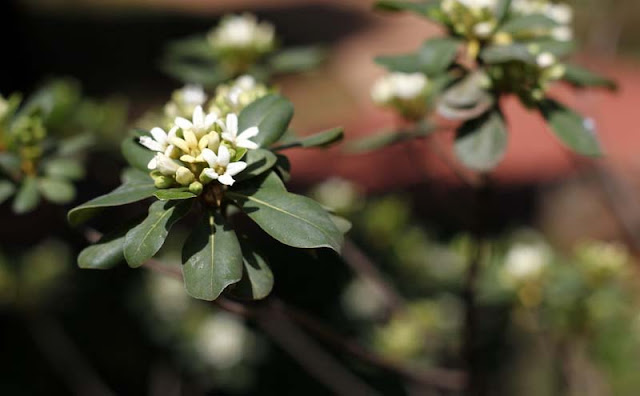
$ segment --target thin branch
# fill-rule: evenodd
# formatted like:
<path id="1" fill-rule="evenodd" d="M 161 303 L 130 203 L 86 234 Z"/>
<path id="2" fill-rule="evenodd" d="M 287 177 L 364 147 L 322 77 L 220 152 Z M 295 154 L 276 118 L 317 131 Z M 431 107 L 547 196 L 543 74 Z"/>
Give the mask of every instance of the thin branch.
<path id="1" fill-rule="evenodd" d="M 346 239 L 343 247 L 342 254 L 344 260 L 352 269 L 357 274 L 373 283 L 380 291 L 384 296 L 390 310 L 395 311 L 402 310 L 405 304 L 404 298 L 399 293 L 392 284 L 389 283 L 368 256 L 355 244 L 351 240 Z"/>
<path id="2" fill-rule="evenodd" d="M 255 304 L 244 304 L 222 297 L 213 302 L 219 307 L 229 312 L 248 318 L 256 320 L 260 327 L 264 329 L 265 322 L 257 319 L 265 317 L 265 310 L 268 316 L 273 309 L 279 310 L 295 324 L 305 329 L 319 339 L 339 350 L 374 366 L 396 374 L 405 379 L 414 383 L 446 390 L 459 390 L 463 388 L 465 381 L 465 374 L 457 370 L 441 369 L 437 368 L 418 370 L 388 359 L 364 348 L 357 342 L 344 337 L 319 320 L 305 313 L 288 306 L 282 301 L 274 297 L 270 297 L 265 301 Z M 177 279 L 182 279 L 180 272 L 151 258 L 144 266 L 149 269 Z M 293 354 L 291 356 L 297 360 L 302 358 Z M 300 362 L 303 366 L 309 362 Z"/>

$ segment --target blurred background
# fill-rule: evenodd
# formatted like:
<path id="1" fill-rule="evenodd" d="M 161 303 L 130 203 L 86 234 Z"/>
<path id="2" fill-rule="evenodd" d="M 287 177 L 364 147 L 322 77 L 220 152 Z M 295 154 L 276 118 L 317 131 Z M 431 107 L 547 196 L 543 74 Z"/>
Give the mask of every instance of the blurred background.
<path id="1" fill-rule="evenodd" d="M 640 282 L 635 254 L 640 250 L 640 159 L 636 117 L 640 92 L 640 3 L 636 0 L 573 0 L 580 51 L 575 61 L 618 81 L 619 91 L 575 91 L 560 85 L 552 93 L 594 121 L 607 156 L 594 162 L 577 158 L 558 145 L 539 118 L 509 99 L 505 104 L 510 136 L 508 152 L 493 177 L 490 235 L 496 246 L 481 283 L 482 334 L 488 395 L 635 395 L 640 389 Z M 124 267 L 98 273 L 76 269 L 75 256 L 86 243 L 79 231 L 65 226 L 65 208 L 47 205 L 26 216 L 11 215 L 6 203 L 0 209 L 0 391 L 1 395 L 130 394 L 169 395 L 234 394 L 332 394 L 331 390 L 254 323 L 201 302 L 190 301 L 177 280 Z M 440 30 L 416 16 L 373 12 L 371 0 L 7 0 L 0 5 L 0 36 L 5 44 L 0 69 L 0 93 L 30 92 L 52 77 L 71 77 L 81 84 L 84 93 L 104 102 L 112 124 L 101 134 L 101 143 L 90 160 L 88 177 L 81 183 L 77 203 L 105 192 L 119 184 L 113 168 L 124 166 L 116 151 L 130 124 L 154 107 L 162 106 L 181 84 L 162 72 L 163 49 L 169 41 L 208 31 L 225 13 L 249 11 L 274 24 L 284 46 L 323 44 L 328 50 L 327 60 L 318 70 L 281 78 L 274 83 L 296 106 L 293 128 L 302 135 L 337 125 L 344 125 L 348 141 L 396 124 L 393 113 L 374 107 L 369 95 L 371 84 L 384 71 L 371 61 L 375 55 L 409 52 Z M 339 147 L 326 151 L 292 151 L 292 190 L 310 194 L 354 222 L 344 261 L 331 255 L 281 252 L 280 261 L 272 263 L 276 280 L 275 295 L 296 308 L 310 312 L 342 333 L 393 362 L 413 368 L 460 368 L 461 302 L 462 278 L 470 253 L 468 238 L 474 196 L 450 169 L 452 133 L 438 135 L 435 149 L 422 140 L 367 155 L 350 155 Z M 450 394 L 414 382 L 394 372 L 360 362 L 329 346 L 328 353 L 382 394 Z M 170 245 L 163 249 L 163 261 L 178 261 Z"/>

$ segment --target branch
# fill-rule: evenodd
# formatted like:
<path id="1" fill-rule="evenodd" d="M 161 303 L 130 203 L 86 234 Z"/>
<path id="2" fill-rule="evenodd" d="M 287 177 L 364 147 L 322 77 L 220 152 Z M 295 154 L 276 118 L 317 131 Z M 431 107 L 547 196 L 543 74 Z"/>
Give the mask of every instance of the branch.
<path id="1" fill-rule="evenodd" d="M 413 383 L 445 390 L 460 390 L 464 387 L 465 379 L 465 374 L 456 370 L 434 368 L 422 370 L 412 368 L 365 349 L 357 342 L 344 337 L 319 320 L 303 312 L 288 306 L 282 301 L 274 297 L 270 297 L 265 301 L 252 304 L 244 304 L 225 298 L 220 298 L 214 302 L 220 308 L 227 311 L 253 320 L 270 335 L 274 328 L 265 329 L 265 322 L 275 321 L 270 315 L 275 311 L 281 312 L 280 318 L 288 318 L 292 322 L 308 331 L 320 340 L 340 351 L 369 364 L 395 374 Z M 144 266 L 151 270 L 170 276 L 177 279 L 182 279 L 181 273 L 177 270 L 161 264 L 156 260 L 150 259 Z M 282 346 L 282 337 L 274 340 L 304 367 L 306 367 L 308 356 L 300 356 L 289 349 L 292 345 Z M 285 331 L 291 331 L 287 324 Z"/>

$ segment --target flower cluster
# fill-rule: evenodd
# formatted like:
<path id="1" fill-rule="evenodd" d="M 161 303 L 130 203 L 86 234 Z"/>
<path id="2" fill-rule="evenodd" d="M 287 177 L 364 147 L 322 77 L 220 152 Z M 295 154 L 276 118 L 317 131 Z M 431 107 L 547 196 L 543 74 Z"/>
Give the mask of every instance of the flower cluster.
<path id="1" fill-rule="evenodd" d="M 244 14 L 240 15 L 231 15 L 224 17 L 218 26 L 208 33 L 207 40 L 217 54 L 224 60 L 228 68 L 233 71 L 242 71 L 250 67 L 258 58 L 271 52 L 276 48 L 275 33 L 275 29 L 270 23 L 264 22 L 258 22 L 256 16 L 249 14 Z"/>
<path id="2" fill-rule="evenodd" d="M 371 96 L 374 102 L 379 105 L 394 108 L 400 112 L 405 117 L 409 119 L 418 119 L 425 115 L 428 109 L 427 100 L 429 92 L 429 79 L 422 73 L 409 73 L 393 72 L 379 78 L 375 83 L 371 91 Z"/>
<path id="3" fill-rule="evenodd" d="M 215 180 L 223 185 L 230 186 L 236 181 L 232 178 L 246 168 L 247 164 L 241 160 L 248 149 L 255 149 L 259 146 L 250 140 L 259 133 L 258 127 L 250 127 L 238 134 L 238 116 L 232 112 L 224 118 L 219 118 L 215 112 L 205 113 L 201 106 L 196 106 L 191 121 L 181 117 L 176 118 L 170 130 L 166 132 L 157 126 L 150 131 L 151 136 L 142 136 L 139 143 L 156 153 L 148 165 L 157 188 L 169 188 L 177 185 L 186 186 L 195 194 L 199 194 L 205 185 Z"/>
<path id="4" fill-rule="evenodd" d="M 266 85 L 257 82 L 253 76 L 249 75 L 244 75 L 239 77 L 230 84 L 222 84 L 217 87 L 215 96 L 210 102 L 209 107 L 209 111 L 217 114 L 222 117 L 230 113 L 239 113 L 245 107 L 256 100 L 268 94 L 269 90 Z"/>
<path id="5" fill-rule="evenodd" d="M 519 15 L 544 15 L 558 25 L 550 29 L 537 29 L 529 34 L 538 35 L 549 35 L 554 39 L 560 41 L 569 41 L 573 39 L 573 32 L 571 26 L 573 19 L 573 10 L 569 5 L 560 3 L 553 3 L 546 0 L 513 0 L 511 4 L 511 9 L 514 14 Z"/>
<path id="6" fill-rule="evenodd" d="M 444 0 L 441 5 L 441 9 L 446 17 L 448 23 L 454 32 L 464 37 L 471 39 L 486 39 L 493 33 L 497 25 L 496 10 L 498 4 L 498 0 Z"/>

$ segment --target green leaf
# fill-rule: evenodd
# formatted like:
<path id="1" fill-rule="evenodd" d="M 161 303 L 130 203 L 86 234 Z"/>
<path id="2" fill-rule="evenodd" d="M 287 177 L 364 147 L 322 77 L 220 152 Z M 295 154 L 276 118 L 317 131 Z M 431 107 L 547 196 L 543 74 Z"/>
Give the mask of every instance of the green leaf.
<path id="1" fill-rule="evenodd" d="M 4 203 L 7 199 L 11 197 L 15 192 L 15 187 L 10 181 L 4 180 L 0 180 L 0 204 Z"/>
<path id="2" fill-rule="evenodd" d="M 287 182 L 291 179 L 291 165 L 289 159 L 285 156 L 280 154 L 276 154 L 277 160 L 274 168 L 276 172 L 277 172 L 281 179 Z"/>
<path id="3" fill-rule="evenodd" d="M 598 156 L 602 155 L 601 148 L 594 129 L 589 127 L 583 117 L 561 104 L 551 99 L 547 99 L 539 103 L 539 108 L 545 118 L 550 125 L 555 135 L 570 149 L 580 154 L 588 156 Z"/>
<path id="4" fill-rule="evenodd" d="M 208 87 L 213 87 L 233 77 L 233 76 L 214 62 L 191 62 L 181 59 L 165 59 L 161 66 L 163 71 L 173 77 L 185 83 L 198 84 Z"/>
<path id="5" fill-rule="evenodd" d="M 602 87 L 614 90 L 617 89 L 617 84 L 613 81 L 605 77 L 601 76 L 586 69 L 575 65 L 565 64 L 565 72 L 563 78 L 566 81 L 577 87 Z"/>
<path id="6" fill-rule="evenodd" d="M 163 201 L 172 200 L 184 200 L 194 198 L 198 196 L 189 191 L 188 187 L 175 187 L 177 188 L 163 189 L 158 189 L 154 194 L 155 197 Z"/>
<path id="7" fill-rule="evenodd" d="M 1 171 L 8 175 L 19 175 L 21 171 L 20 166 L 21 168 L 21 162 L 19 156 L 13 153 L 5 152 L 0 152 L 0 171 Z"/>
<path id="8" fill-rule="evenodd" d="M 152 196 L 156 193 L 157 189 L 153 184 L 152 180 L 149 177 L 149 183 L 124 184 L 109 193 L 89 201 L 71 210 L 68 214 L 68 220 L 73 226 L 83 223 L 92 217 L 103 208 L 119 206 L 124 205 L 143 200 Z"/>
<path id="9" fill-rule="evenodd" d="M 352 228 L 352 224 L 350 221 L 343 217 L 333 214 L 330 213 L 329 215 L 331 219 L 338 229 L 344 234 L 348 233 Z"/>
<path id="10" fill-rule="evenodd" d="M 506 19 L 509 14 L 509 12 L 512 2 L 512 0 L 499 0 L 499 1 L 496 8 L 496 19 L 497 19 L 499 24 L 500 24 Z"/>
<path id="11" fill-rule="evenodd" d="M 121 176 L 121 180 L 122 184 L 153 184 L 153 179 L 151 178 L 148 170 L 144 171 L 134 168 L 125 168 L 122 172 Z"/>
<path id="12" fill-rule="evenodd" d="M 103 236 L 100 241 L 93 245 L 87 247 L 81 251 L 78 257 L 78 267 L 85 269 L 98 269 L 102 270 L 111 269 L 124 260 L 124 255 L 123 251 L 125 238 L 126 230 Z"/>
<path id="13" fill-rule="evenodd" d="M 306 71 L 314 68 L 320 65 L 326 58 L 326 52 L 323 48 L 315 47 L 292 47 L 280 51 L 269 59 L 269 65 L 274 72 L 279 73 L 292 73 Z"/>
<path id="14" fill-rule="evenodd" d="M 426 125 L 419 125 L 417 130 L 403 130 L 387 132 L 380 132 L 360 139 L 352 140 L 345 144 L 345 151 L 354 154 L 359 154 L 366 153 L 418 138 L 425 137 L 432 133 L 435 129 L 425 124 Z"/>
<path id="15" fill-rule="evenodd" d="M 278 141 L 285 132 L 293 116 L 293 106 L 290 101 L 278 95 L 270 94 L 255 101 L 241 111 L 239 118 L 239 132 L 243 131 L 256 125 L 259 129 L 259 134 L 252 139 L 255 143 L 262 147 L 266 147 Z"/>
<path id="16" fill-rule="evenodd" d="M 339 252 L 343 241 L 342 234 L 331 220 L 327 212 L 316 202 L 309 198 L 283 191 L 278 188 L 274 188 L 276 183 L 271 179 L 276 176 L 271 173 L 259 186 L 248 185 L 243 189 L 232 191 L 227 191 L 227 196 L 231 199 L 254 221 L 266 232 L 275 239 L 287 245 L 300 248 L 312 248 L 327 247 Z"/>
<path id="17" fill-rule="evenodd" d="M 148 165 L 149 161 L 157 154 L 138 143 L 138 137 L 131 136 L 124 139 L 121 145 L 121 150 L 122 154 L 128 163 L 133 167 L 142 171 L 149 172 Z"/>
<path id="18" fill-rule="evenodd" d="M 217 213 L 209 213 L 203 216 L 185 242 L 182 252 L 183 274 L 187 293 L 195 298 L 210 301 L 215 300 L 222 292 L 228 286 L 238 282 L 242 278 L 243 266 L 243 260 L 241 248 L 235 233 L 229 226 L 221 214 Z"/>
<path id="19" fill-rule="evenodd" d="M 390 70 L 407 73 L 420 72 L 430 76 L 438 75 L 446 71 L 456 58 L 459 49 L 461 44 L 459 40 L 451 38 L 433 38 L 426 41 L 420 48 L 417 53 L 397 56 L 383 56 L 375 58 L 375 62 L 385 67 Z"/>
<path id="20" fill-rule="evenodd" d="M 248 300 L 259 300 L 267 297 L 273 288 L 274 282 L 273 274 L 264 257 L 255 250 L 248 242 L 243 240 L 241 243 L 241 248 L 243 256 L 243 272 L 242 279 L 229 290 L 230 294 L 236 298 Z"/>
<path id="21" fill-rule="evenodd" d="M 529 46 L 521 43 L 512 43 L 514 44 L 502 45 L 491 45 L 485 48 L 480 54 L 480 58 L 487 64 L 497 64 L 518 61 L 530 64 L 535 64 L 536 57 L 530 50 Z"/>
<path id="22" fill-rule="evenodd" d="M 212 60 L 216 58 L 212 47 L 206 37 L 199 35 L 177 40 L 170 42 L 166 47 L 166 55 L 171 58 L 193 58 L 208 59 Z"/>
<path id="23" fill-rule="evenodd" d="M 64 204 L 72 201 L 75 197 L 75 187 L 68 181 L 62 179 L 48 178 L 38 178 L 40 193 L 49 201 L 58 204 Z"/>
<path id="24" fill-rule="evenodd" d="M 80 161 L 70 158 L 55 158 L 48 161 L 44 164 L 44 171 L 46 175 L 51 177 L 72 180 L 79 180 L 85 177 L 85 171 L 84 167 Z"/>
<path id="25" fill-rule="evenodd" d="M 280 150 L 298 147 L 304 148 L 317 147 L 327 147 L 342 140 L 344 136 L 344 128 L 340 127 L 336 127 L 319 133 L 304 137 L 300 139 L 285 143 L 280 146 L 274 148 L 274 150 Z"/>
<path id="26" fill-rule="evenodd" d="M 455 142 L 454 149 L 457 156 L 467 167 L 479 171 L 488 171 L 495 167 L 503 158 L 506 150 L 507 142 L 507 130 L 501 115 L 496 109 L 478 118 L 465 122 L 458 130 Z"/>
<path id="27" fill-rule="evenodd" d="M 527 46 L 535 49 L 539 53 L 548 52 L 553 54 L 558 58 L 562 58 L 566 57 L 575 51 L 576 44 L 572 41 L 558 41 L 553 39 L 547 38 L 529 40 Z"/>
<path id="28" fill-rule="evenodd" d="M 168 235 L 171 228 L 177 221 L 184 217 L 191 207 L 192 201 L 174 202 L 155 201 L 149 208 L 149 214 L 145 220 L 126 234 L 124 245 L 124 256 L 129 266 L 133 268 L 136 268 L 141 266 L 159 251 Z"/>
<path id="29" fill-rule="evenodd" d="M 486 112 L 494 103 L 494 98 L 485 88 L 486 75 L 482 71 L 469 74 L 446 90 L 442 95 L 438 105 L 438 112 L 443 116 L 449 119 L 458 120 L 465 120 L 475 118 Z"/>
<path id="30" fill-rule="evenodd" d="M 238 181 L 246 180 L 262 174 L 272 168 L 277 163 L 277 158 L 275 154 L 268 150 L 262 149 L 257 149 L 253 150 L 249 150 L 243 160 L 247 163 L 247 168 L 234 177 Z"/>
<path id="31" fill-rule="evenodd" d="M 427 16 L 435 9 L 440 8 L 440 1 L 428 0 L 419 2 L 394 0 L 379 0 L 375 2 L 374 7 L 379 10 L 394 12 L 409 11 L 422 16 Z"/>
<path id="32" fill-rule="evenodd" d="M 542 14 L 532 14 L 515 17 L 509 20 L 500 27 L 500 31 L 508 33 L 515 34 L 541 30 L 546 31 L 558 26 L 558 23 L 554 20 Z"/>
<path id="33" fill-rule="evenodd" d="M 40 195 L 38 189 L 38 183 L 36 177 L 26 177 L 23 181 L 13 202 L 12 208 L 15 213 L 20 214 L 26 213 L 34 209 L 38 204 L 40 200 Z"/>

